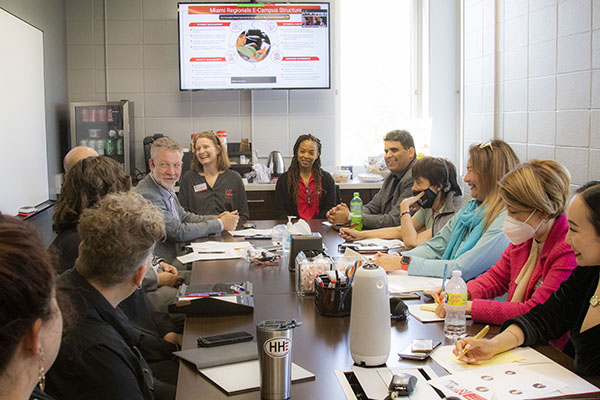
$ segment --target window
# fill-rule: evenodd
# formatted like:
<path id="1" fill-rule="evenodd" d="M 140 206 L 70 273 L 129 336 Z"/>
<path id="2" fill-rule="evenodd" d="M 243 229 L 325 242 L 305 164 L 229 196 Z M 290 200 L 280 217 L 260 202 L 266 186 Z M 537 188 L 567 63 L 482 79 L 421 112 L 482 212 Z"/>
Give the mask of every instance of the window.
<path id="1" fill-rule="evenodd" d="M 340 13 L 340 47 L 341 56 L 340 105 L 341 165 L 361 164 L 370 155 L 383 154 L 382 137 L 389 131 L 395 129 L 408 129 L 415 139 L 417 152 L 428 154 L 430 126 L 429 119 L 421 119 L 420 115 L 426 115 L 423 98 L 418 92 L 424 92 L 423 66 L 422 37 L 418 32 L 423 31 L 419 9 L 421 2 L 417 0 L 381 0 L 368 4 L 354 0 L 339 1 Z"/>

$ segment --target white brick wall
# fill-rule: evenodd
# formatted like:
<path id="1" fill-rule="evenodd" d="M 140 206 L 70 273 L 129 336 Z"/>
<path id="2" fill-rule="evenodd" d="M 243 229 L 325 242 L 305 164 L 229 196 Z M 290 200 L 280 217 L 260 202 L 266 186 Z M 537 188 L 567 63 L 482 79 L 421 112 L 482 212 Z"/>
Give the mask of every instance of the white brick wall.
<path id="1" fill-rule="evenodd" d="M 488 70 L 494 67 L 495 84 L 492 89 L 483 91 L 483 104 L 489 104 L 489 97 L 496 99 L 494 136 L 510 143 L 522 160 L 533 158 L 554 159 L 564 164 L 571 172 L 573 184 L 581 184 L 591 179 L 600 179 L 600 0 L 497 0 L 493 18 L 482 14 L 489 0 L 463 1 L 465 26 L 476 27 L 484 31 L 492 26 L 497 37 L 495 48 L 495 63 L 484 62 Z M 484 135 L 481 122 L 483 114 L 477 108 L 468 106 L 481 98 L 476 89 L 480 70 L 475 73 L 475 81 L 467 75 L 473 73 L 466 65 L 475 65 L 486 58 L 480 46 L 480 40 L 473 31 L 464 34 L 464 128 L 465 136 L 463 148 L 478 140 L 487 140 L 490 135 Z"/>

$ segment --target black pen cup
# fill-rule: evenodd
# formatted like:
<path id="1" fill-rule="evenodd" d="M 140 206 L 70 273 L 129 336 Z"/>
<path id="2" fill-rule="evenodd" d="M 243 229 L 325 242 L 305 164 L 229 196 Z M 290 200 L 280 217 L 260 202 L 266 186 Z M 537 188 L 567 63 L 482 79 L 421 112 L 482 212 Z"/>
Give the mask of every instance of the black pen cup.
<path id="1" fill-rule="evenodd" d="M 352 296 L 352 287 L 345 286 L 334 288 L 325 287 L 326 285 L 322 286 L 315 282 L 315 304 L 317 312 L 324 316 L 341 317 L 350 315 Z"/>

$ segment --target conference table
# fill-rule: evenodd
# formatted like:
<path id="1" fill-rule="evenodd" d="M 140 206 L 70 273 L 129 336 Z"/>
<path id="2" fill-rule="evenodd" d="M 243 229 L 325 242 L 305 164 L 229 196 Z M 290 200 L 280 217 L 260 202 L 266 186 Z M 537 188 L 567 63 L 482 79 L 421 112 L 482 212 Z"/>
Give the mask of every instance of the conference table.
<path id="1" fill-rule="evenodd" d="M 245 259 L 205 261 L 198 261 L 193 263 L 190 284 L 196 284 L 251 281 L 253 285 L 254 295 L 254 314 L 230 316 L 186 316 L 182 350 L 197 348 L 197 336 L 240 331 L 246 331 L 256 336 L 256 323 L 268 319 L 301 320 L 303 325 L 293 330 L 292 353 L 293 362 L 313 373 L 317 379 L 310 381 L 292 384 L 292 399 L 346 399 L 333 370 L 350 370 L 353 364 L 349 344 L 350 317 L 326 317 L 317 313 L 312 295 L 300 299 L 295 292 L 295 274 L 289 271 L 286 257 L 281 262 L 276 266 L 249 265 Z M 390 367 L 404 366 L 413 367 L 427 364 L 439 375 L 447 374 L 439 365 L 430 359 L 420 362 L 399 359 L 397 353 L 417 338 L 431 339 L 441 341 L 442 345 L 449 344 L 444 338 L 442 322 L 422 323 L 410 315 L 406 321 L 390 322 L 391 338 L 391 350 L 386 365 Z M 235 399 L 260 399 L 260 391 L 228 396 L 195 370 L 194 366 L 186 362 L 180 361 L 176 400 L 235 398 Z M 313 220 L 309 222 L 312 232 L 320 232 L 328 254 L 333 257 L 340 256 L 338 245 L 343 242 L 336 231 L 322 224 L 321 220 Z M 548 344 L 534 348 L 572 371 L 573 360 Z M 221 237 L 213 237 L 206 240 L 241 241 L 246 240 L 224 232 Z M 484 326 L 467 320 L 467 335 L 474 335 Z M 282 221 L 254 221 L 258 229 L 269 228 Z M 248 240 L 257 246 L 272 245 L 268 240 Z M 499 332 L 499 326 L 491 326 L 488 338 Z M 600 388 L 600 377 L 587 379 L 596 386 Z M 600 393 L 587 397 L 580 395 L 570 398 L 598 398 Z M 423 300 L 406 300 L 406 304 L 419 303 Z"/>

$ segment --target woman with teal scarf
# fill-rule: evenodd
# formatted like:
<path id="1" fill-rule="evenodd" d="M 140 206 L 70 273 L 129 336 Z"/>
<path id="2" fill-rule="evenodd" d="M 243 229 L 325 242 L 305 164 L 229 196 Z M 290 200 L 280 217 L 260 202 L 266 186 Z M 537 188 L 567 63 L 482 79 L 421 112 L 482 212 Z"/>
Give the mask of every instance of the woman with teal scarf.
<path id="1" fill-rule="evenodd" d="M 461 270 L 463 278 L 467 281 L 476 277 L 490 268 L 499 258 L 510 242 L 502 232 L 506 212 L 499 191 L 498 183 L 503 176 L 519 164 L 519 159 L 508 144 L 500 140 L 493 140 L 487 143 L 470 147 L 466 174 L 463 180 L 470 186 L 472 198 L 464 204 L 460 210 L 433 238 L 411 250 L 402 253 L 403 258 L 398 255 L 378 254 L 373 261 L 388 271 L 403 269 L 411 275 L 442 277 L 446 270 L 446 276 L 450 276 L 452 270 Z"/>

